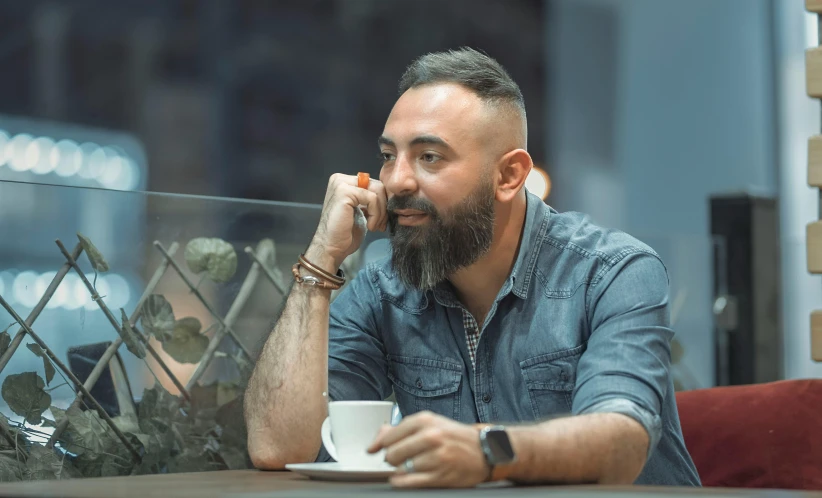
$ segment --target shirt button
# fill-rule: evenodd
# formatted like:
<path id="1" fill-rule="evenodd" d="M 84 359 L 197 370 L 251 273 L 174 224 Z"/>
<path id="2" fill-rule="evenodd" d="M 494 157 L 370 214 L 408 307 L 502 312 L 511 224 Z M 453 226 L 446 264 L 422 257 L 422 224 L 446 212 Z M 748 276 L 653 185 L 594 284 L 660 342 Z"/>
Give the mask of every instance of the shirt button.
<path id="1" fill-rule="evenodd" d="M 484 393 L 482 400 L 484 401 L 482 402 L 489 403 L 491 400 L 491 395 L 487 393 L 485 395 Z"/>
<path id="2" fill-rule="evenodd" d="M 423 386 L 423 384 L 420 378 L 419 377 L 416 381 L 416 387 L 421 389 Z"/>

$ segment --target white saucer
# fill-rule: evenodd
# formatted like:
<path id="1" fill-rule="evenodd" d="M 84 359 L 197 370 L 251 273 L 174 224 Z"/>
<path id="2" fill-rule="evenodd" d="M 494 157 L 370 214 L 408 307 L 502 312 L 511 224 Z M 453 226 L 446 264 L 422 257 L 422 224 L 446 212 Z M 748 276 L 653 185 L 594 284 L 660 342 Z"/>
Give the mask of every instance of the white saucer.
<path id="1" fill-rule="evenodd" d="M 361 482 L 369 482 L 386 481 L 394 474 L 395 468 L 388 464 L 377 468 L 371 467 L 364 467 L 346 466 L 336 462 L 321 462 L 318 463 L 287 464 L 286 469 L 306 476 L 312 479 L 336 481 Z"/>

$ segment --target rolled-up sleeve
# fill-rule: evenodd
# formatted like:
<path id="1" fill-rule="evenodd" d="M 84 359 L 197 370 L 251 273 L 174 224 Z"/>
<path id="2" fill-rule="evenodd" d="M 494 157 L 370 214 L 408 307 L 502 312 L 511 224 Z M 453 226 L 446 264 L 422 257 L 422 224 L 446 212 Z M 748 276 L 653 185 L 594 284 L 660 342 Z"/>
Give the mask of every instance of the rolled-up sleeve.
<path id="1" fill-rule="evenodd" d="M 380 334 L 377 319 L 380 303 L 379 296 L 370 277 L 371 273 L 366 267 L 340 293 L 331 305 L 329 323 L 328 394 L 330 401 L 353 400 L 384 400 L 391 394 L 391 387 L 387 375 L 386 355 Z M 331 457 L 323 446 L 315 461 L 330 461 Z"/>
<path id="2" fill-rule="evenodd" d="M 607 270 L 601 278 L 589 287 L 588 312 L 591 333 L 586 348 L 579 362 L 572 409 L 574 414 L 605 412 L 619 413 L 631 417 L 644 427 L 650 438 L 648 456 L 661 438 L 661 413 L 664 399 L 668 393 L 670 369 L 670 342 L 673 336 L 670 326 L 667 271 L 661 261 L 653 254 L 640 252 L 628 255 Z"/>

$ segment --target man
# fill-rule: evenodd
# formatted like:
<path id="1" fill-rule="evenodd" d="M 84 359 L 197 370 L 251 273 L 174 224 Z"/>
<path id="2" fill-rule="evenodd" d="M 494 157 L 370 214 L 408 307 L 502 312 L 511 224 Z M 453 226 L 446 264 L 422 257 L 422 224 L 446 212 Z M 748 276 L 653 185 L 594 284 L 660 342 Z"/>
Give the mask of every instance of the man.
<path id="1" fill-rule="evenodd" d="M 386 450 L 386 460 L 399 468 L 391 483 L 399 487 L 471 487 L 488 480 L 507 479 L 515 482 L 624 483 L 699 485 L 698 475 L 683 442 L 670 372 L 668 281 L 665 266 L 650 248 L 622 232 L 600 229 L 578 214 L 559 214 L 522 187 L 533 163 L 526 149 L 527 126 L 523 98 L 517 85 L 497 62 L 475 50 L 465 49 L 427 55 L 413 62 L 400 81 L 400 95 L 379 138 L 381 177 L 360 189 L 357 176 L 337 174 L 329 182 L 319 226 L 305 256 L 283 312 L 258 361 L 245 398 L 250 455 L 257 468 L 273 469 L 326 457 L 321 447 L 320 427 L 327 413 L 326 391 L 331 400 L 382 400 L 394 392 L 404 418 L 396 427 L 384 427 L 369 451 Z M 331 279 L 344 259 L 360 246 L 367 227 L 371 230 L 390 229 L 392 249 L 391 259 L 366 266 L 330 306 Z M 323 281 L 329 289 L 307 284 Z"/>

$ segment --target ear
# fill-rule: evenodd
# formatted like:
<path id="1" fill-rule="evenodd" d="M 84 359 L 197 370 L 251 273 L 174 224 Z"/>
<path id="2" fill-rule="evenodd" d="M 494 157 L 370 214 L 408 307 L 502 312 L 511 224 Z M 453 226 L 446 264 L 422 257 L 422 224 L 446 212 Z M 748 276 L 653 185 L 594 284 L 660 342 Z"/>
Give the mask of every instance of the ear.
<path id="1" fill-rule="evenodd" d="M 499 181 L 496 190 L 496 200 L 500 202 L 510 202 L 521 190 L 524 185 L 526 179 L 533 166 L 533 162 L 528 152 L 522 149 L 516 149 L 504 155 L 499 163 L 498 174 Z"/>

